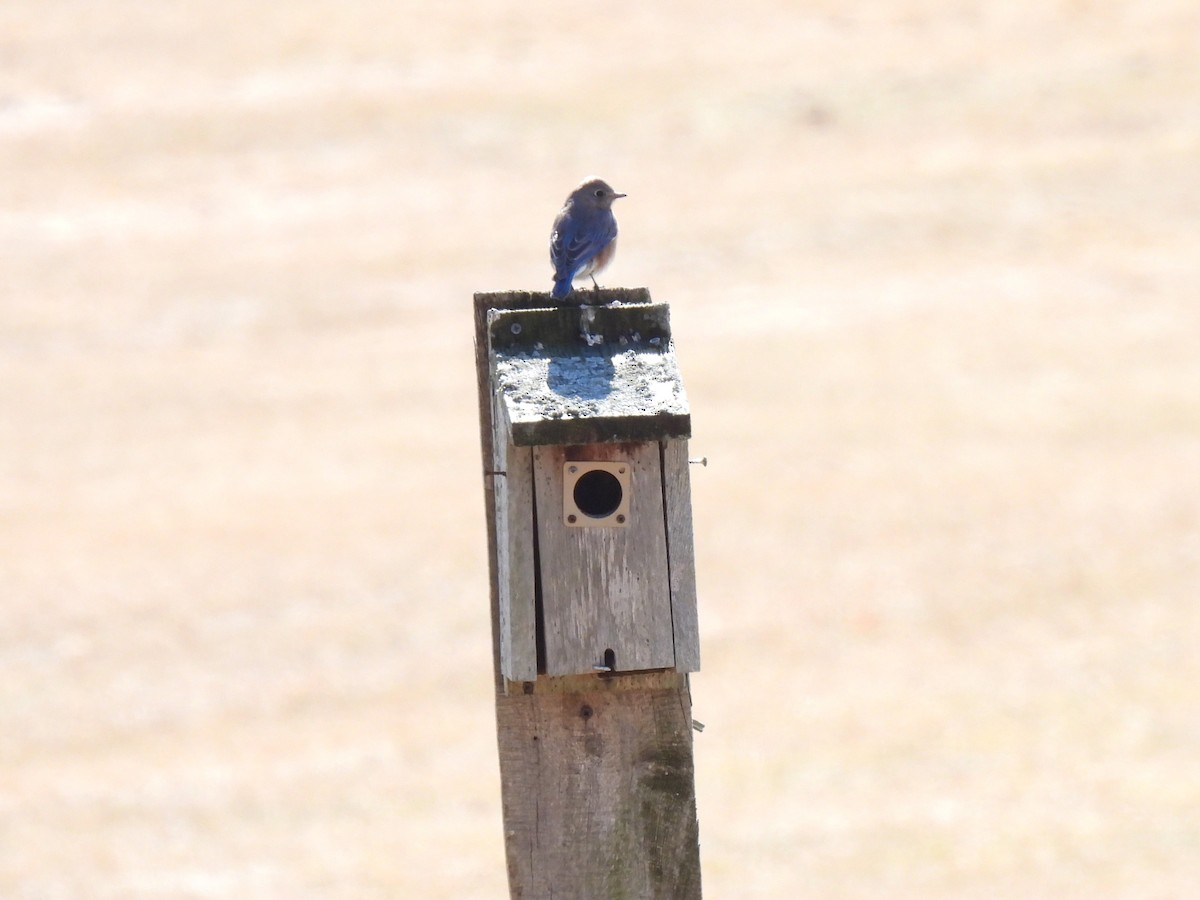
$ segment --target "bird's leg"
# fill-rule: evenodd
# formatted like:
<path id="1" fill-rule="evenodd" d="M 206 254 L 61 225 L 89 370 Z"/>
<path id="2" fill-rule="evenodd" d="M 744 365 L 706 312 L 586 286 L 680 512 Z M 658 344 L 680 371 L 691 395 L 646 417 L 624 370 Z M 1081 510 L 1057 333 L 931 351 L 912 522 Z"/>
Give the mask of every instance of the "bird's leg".
<path id="1" fill-rule="evenodd" d="M 594 275 L 590 275 L 592 282 L 593 280 L 594 290 L 598 290 L 600 289 L 598 284 L 595 279 Z"/>

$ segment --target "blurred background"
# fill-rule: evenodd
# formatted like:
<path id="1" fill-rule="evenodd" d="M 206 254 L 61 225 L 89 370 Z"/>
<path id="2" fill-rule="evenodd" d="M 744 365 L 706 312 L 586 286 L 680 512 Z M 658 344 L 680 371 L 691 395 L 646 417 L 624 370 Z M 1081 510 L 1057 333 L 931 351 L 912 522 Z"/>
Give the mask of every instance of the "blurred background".
<path id="1" fill-rule="evenodd" d="M 621 250 L 603 280 L 669 303 L 704 469 L 692 469 L 704 669 L 692 679 L 705 894 L 720 897 L 1178 897 L 1200 884 L 1200 16 L 1194 0 L 947 2 L 532 3 L 6 1 L 0 8 L 0 895 L 9 898 L 247 897 L 492 898 L 506 895 L 493 710 L 484 521 L 472 349 L 472 292 L 549 288 L 549 223 L 571 187 L 593 173 L 620 189 Z"/>

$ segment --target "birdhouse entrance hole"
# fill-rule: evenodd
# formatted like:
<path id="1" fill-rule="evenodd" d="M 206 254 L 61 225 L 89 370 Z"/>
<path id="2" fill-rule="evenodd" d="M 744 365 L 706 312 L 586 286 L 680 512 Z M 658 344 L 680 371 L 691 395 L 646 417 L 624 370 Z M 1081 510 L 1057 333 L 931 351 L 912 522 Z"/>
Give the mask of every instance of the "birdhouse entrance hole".
<path id="1" fill-rule="evenodd" d="M 619 481 L 611 473 L 601 470 L 594 470 L 585 474 L 576 482 L 573 492 L 573 499 L 576 505 L 584 514 L 594 518 L 604 518 L 614 513 L 621 503 L 623 491 Z"/>
<path id="2" fill-rule="evenodd" d="M 563 516 L 565 525 L 576 527 L 625 527 L 628 523 L 630 503 L 630 465 L 624 462 L 594 461 L 570 461 L 563 464 Z"/>

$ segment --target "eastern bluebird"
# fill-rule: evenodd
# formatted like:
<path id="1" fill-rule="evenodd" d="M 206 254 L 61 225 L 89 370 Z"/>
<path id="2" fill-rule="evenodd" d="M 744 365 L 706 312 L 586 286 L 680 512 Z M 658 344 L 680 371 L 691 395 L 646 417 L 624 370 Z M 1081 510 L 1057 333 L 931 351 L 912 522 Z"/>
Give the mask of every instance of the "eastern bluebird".
<path id="1" fill-rule="evenodd" d="M 617 225 L 611 209 L 613 200 L 627 196 L 614 191 L 604 180 L 593 178 L 583 182 L 571 193 L 554 221 L 550 244 L 550 257 L 554 272 L 554 282 L 551 294 L 553 298 L 561 300 L 570 294 L 574 279 L 592 276 L 593 284 L 597 287 L 594 276 L 611 262 L 616 248 Z"/>

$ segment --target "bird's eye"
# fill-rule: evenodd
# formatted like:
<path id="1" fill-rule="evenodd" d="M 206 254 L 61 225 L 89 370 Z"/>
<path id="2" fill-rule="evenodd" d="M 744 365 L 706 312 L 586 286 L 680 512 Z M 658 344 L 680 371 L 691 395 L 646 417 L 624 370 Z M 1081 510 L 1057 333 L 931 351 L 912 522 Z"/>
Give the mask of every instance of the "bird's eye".
<path id="1" fill-rule="evenodd" d="M 600 188 L 601 189 L 596 189 L 594 193 L 597 198 L 602 198 L 604 195 L 604 189 Z"/>

